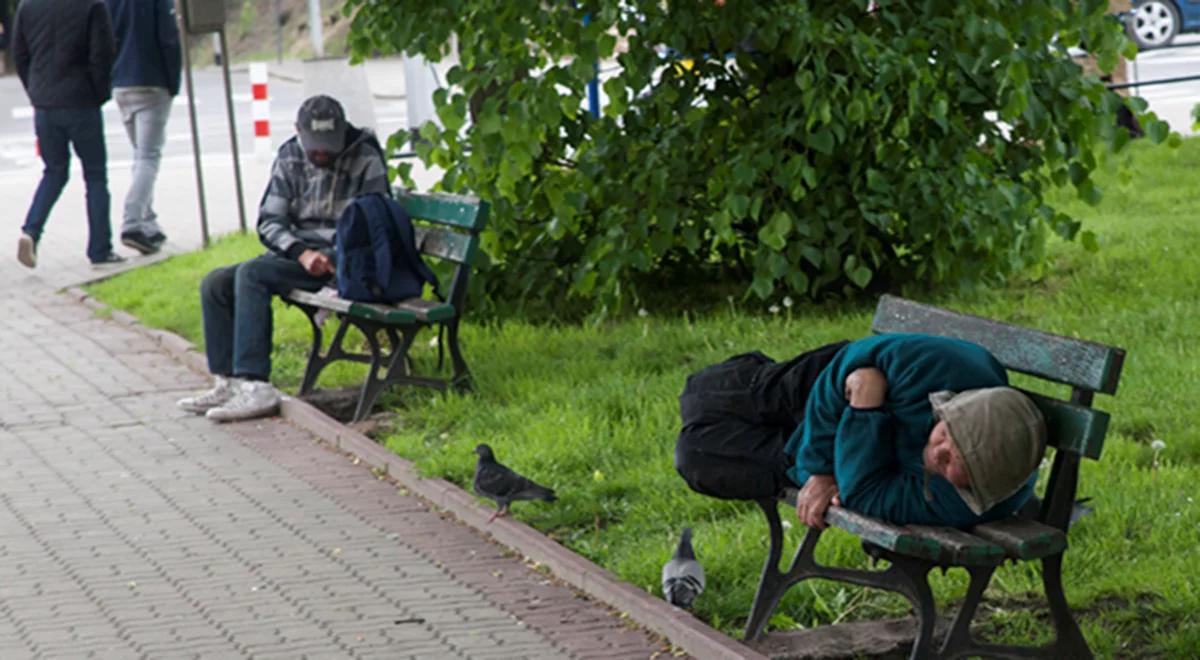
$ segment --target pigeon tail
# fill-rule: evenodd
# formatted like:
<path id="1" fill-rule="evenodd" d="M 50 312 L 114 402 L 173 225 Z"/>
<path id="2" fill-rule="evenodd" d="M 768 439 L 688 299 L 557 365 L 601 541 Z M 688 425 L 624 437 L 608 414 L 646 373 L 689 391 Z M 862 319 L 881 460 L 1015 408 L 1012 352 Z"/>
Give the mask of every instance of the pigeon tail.
<path id="1" fill-rule="evenodd" d="M 534 483 L 527 491 L 530 499 L 539 499 L 548 502 L 554 502 L 558 500 L 554 490 Z"/>
<path id="2" fill-rule="evenodd" d="M 661 582 L 664 598 L 672 604 L 685 609 L 690 608 L 693 602 L 705 589 L 705 574 L 702 565 L 696 560 L 694 550 L 691 543 L 692 528 L 685 528 L 674 554 L 662 568 Z"/>
<path id="3" fill-rule="evenodd" d="M 695 553 L 691 543 L 692 532 L 692 528 L 688 527 L 683 529 L 682 534 L 675 552 L 672 558 L 685 559 L 696 559 Z"/>

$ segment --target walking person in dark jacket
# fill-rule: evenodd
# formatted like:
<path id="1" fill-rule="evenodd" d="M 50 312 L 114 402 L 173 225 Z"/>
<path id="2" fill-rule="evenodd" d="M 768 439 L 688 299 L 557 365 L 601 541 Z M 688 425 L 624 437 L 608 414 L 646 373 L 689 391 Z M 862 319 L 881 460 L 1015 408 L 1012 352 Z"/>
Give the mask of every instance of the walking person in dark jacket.
<path id="1" fill-rule="evenodd" d="M 17 72 L 35 109 L 34 124 L 45 171 L 27 215 L 18 246 L 18 260 L 27 267 L 36 267 L 38 243 L 49 215 L 67 181 L 72 146 L 82 162 L 85 182 L 89 233 L 87 256 L 94 266 L 118 264 L 125 260 L 112 251 L 107 165 L 101 105 L 110 98 L 114 40 L 109 14 L 102 0 L 23 0 L 17 9 L 13 29 L 12 47 Z"/>
<path id="2" fill-rule="evenodd" d="M 173 0 L 106 0 L 112 20 L 116 42 L 116 56 L 113 72 L 113 95 L 121 114 L 125 130 L 134 149 L 133 177 L 124 204 L 121 243 L 144 254 L 151 254 L 158 251 L 166 238 L 159 225 L 153 207 L 154 188 L 166 134 L 165 130 L 174 97 L 179 93 L 181 74 L 181 48 Z"/>
<path id="3" fill-rule="evenodd" d="M 272 297 L 296 289 L 316 292 L 329 283 L 334 272 L 334 242 L 337 220 L 357 195 L 389 192 L 387 170 L 381 147 L 370 129 L 352 127 L 346 120 L 342 106 L 331 97 L 321 95 L 308 98 L 300 108 L 296 123 L 297 135 L 282 144 L 273 163 L 270 181 L 260 204 L 257 226 L 260 240 L 270 251 L 256 258 L 210 272 L 200 285 L 206 357 L 215 383 L 210 391 L 178 401 L 177 406 L 219 422 L 247 419 L 272 414 L 278 409 L 280 394 L 268 381 L 272 348 Z"/>

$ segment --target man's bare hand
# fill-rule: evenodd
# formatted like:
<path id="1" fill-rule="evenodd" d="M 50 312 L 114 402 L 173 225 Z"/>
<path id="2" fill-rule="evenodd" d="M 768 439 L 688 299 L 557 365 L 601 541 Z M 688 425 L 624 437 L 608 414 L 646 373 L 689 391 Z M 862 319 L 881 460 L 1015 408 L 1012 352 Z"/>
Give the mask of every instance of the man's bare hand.
<path id="1" fill-rule="evenodd" d="M 887 382 L 883 372 L 873 367 L 865 367 L 854 370 L 845 380 L 845 395 L 851 407 L 867 409 L 880 407 L 885 401 L 887 389 Z"/>
<path id="2" fill-rule="evenodd" d="M 799 520 L 808 527 L 823 529 L 827 526 L 824 519 L 826 511 L 831 504 L 840 505 L 839 490 L 833 475 L 812 475 L 805 483 L 798 494 L 796 509 Z"/>
<path id="3" fill-rule="evenodd" d="M 320 277 L 334 273 L 334 266 L 332 260 L 325 254 L 317 250 L 307 249 L 299 255 L 298 260 L 308 273 L 315 277 Z"/>

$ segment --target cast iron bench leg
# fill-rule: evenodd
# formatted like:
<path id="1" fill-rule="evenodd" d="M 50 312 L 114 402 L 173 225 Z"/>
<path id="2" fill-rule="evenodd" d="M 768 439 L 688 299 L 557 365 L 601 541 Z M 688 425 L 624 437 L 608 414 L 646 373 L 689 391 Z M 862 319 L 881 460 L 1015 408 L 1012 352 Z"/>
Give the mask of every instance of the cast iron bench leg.
<path id="1" fill-rule="evenodd" d="M 460 349 L 458 332 L 459 328 L 459 321 L 457 317 L 445 323 L 448 346 L 454 370 L 451 382 L 454 388 L 461 391 L 468 391 L 472 389 L 471 377 L 466 363 Z"/>
<path id="2" fill-rule="evenodd" d="M 744 634 L 745 641 L 752 641 L 760 636 L 771 614 L 790 585 L 786 577 L 779 569 L 779 562 L 782 555 L 783 543 L 783 531 L 775 499 L 760 499 L 756 501 L 763 511 L 768 520 L 770 547 Z M 805 545 L 810 541 L 806 536 Z M 820 530 L 815 530 L 818 535 Z"/>
<path id="3" fill-rule="evenodd" d="M 937 616 L 934 598 L 928 583 L 928 573 L 935 566 L 930 562 L 887 552 L 887 559 L 897 573 L 886 585 L 881 583 L 874 586 L 896 591 L 907 597 L 912 604 L 917 618 L 918 630 L 910 656 L 910 660 L 924 660 L 935 657 L 933 634 Z M 890 577 L 891 569 L 882 575 Z"/>
<path id="4" fill-rule="evenodd" d="M 1056 651 L 1056 657 L 1065 658 L 1093 658 L 1092 653 L 1073 616 L 1065 597 L 1062 584 L 1062 566 L 1063 552 L 1043 559 L 1043 584 L 1056 632 L 1056 641 L 1053 647 Z"/>
<path id="5" fill-rule="evenodd" d="M 977 608 L 982 599 L 983 594 L 995 571 L 995 567 L 967 567 L 970 577 L 969 587 L 963 603 L 941 648 L 940 653 L 941 658 L 955 658 L 975 648 L 975 643 L 971 637 L 970 626 Z"/>

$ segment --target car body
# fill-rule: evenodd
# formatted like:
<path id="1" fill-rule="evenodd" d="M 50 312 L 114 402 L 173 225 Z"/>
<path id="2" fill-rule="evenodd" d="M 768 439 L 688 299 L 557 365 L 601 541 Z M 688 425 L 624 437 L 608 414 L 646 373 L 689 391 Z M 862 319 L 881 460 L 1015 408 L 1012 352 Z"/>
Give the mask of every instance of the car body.
<path id="1" fill-rule="evenodd" d="M 1133 4 L 1132 9 L 1124 14 L 1126 31 L 1142 51 L 1169 45 L 1178 34 L 1188 32 L 1200 32 L 1200 0 L 1136 0 Z"/>

